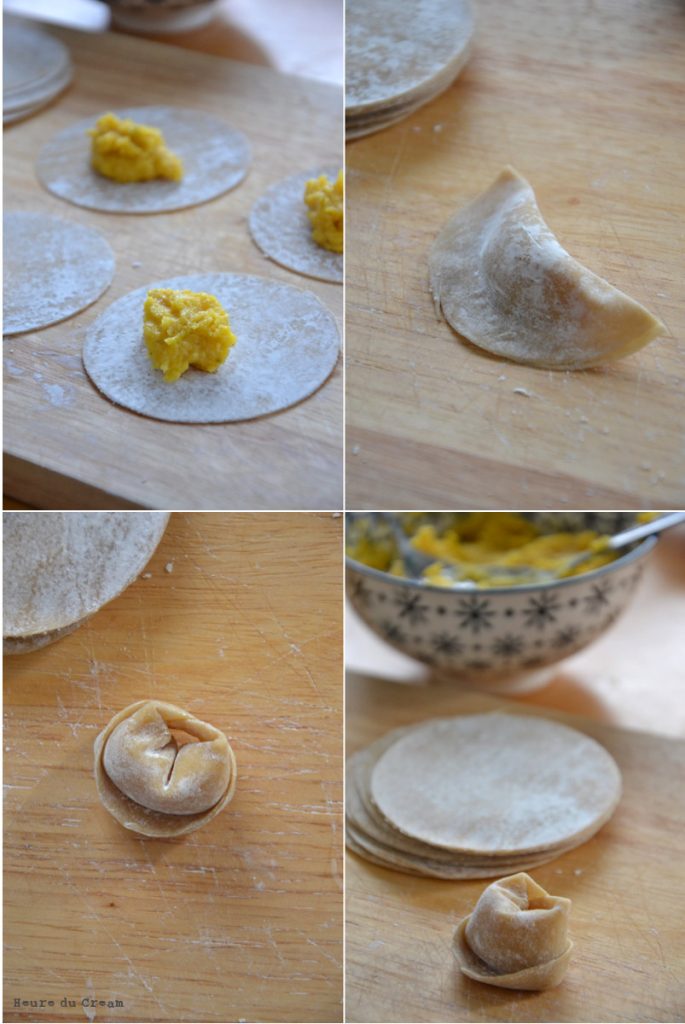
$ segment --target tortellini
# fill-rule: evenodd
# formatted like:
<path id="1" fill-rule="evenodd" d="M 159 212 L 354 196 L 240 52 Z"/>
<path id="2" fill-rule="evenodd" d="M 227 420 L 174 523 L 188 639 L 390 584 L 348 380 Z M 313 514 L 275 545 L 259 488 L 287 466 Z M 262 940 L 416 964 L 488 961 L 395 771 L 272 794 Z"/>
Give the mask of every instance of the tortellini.
<path id="1" fill-rule="evenodd" d="M 222 732 L 172 704 L 156 700 L 145 700 L 132 704 L 115 716 L 95 740 L 95 776 L 100 799 L 105 807 L 124 827 L 147 836 L 176 836 L 195 830 L 209 821 L 232 799 L 237 779 L 236 761 L 231 746 Z"/>
<path id="2" fill-rule="evenodd" d="M 472 979 L 500 987 L 525 990 L 542 990 L 559 985 L 568 966 L 573 946 L 568 937 L 568 921 L 571 905 L 570 899 L 550 895 L 527 874 L 523 872 L 492 882 L 482 893 L 473 912 L 460 923 L 455 935 L 455 954 L 462 972 Z"/>

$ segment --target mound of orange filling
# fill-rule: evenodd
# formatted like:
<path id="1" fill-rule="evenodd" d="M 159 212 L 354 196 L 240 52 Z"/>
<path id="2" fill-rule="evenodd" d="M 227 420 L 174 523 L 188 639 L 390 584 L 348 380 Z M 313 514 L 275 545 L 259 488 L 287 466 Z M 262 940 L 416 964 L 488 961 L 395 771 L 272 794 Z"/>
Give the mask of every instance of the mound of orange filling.
<path id="1" fill-rule="evenodd" d="M 165 381 L 174 382 L 191 366 L 209 372 L 215 372 L 226 359 L 232 346 L 236 344 L 236 338 L 231 330 L 228 315 L 216 297 L 206 293 L 159 288 L 150 290 L 147 295 L 144 308 L 144 341 L 153 366 L 163 372 Z"/>
<path id="2" fill-rule="evenodd" d="M 331 251 L 338 253 L 343 253 L 343 172 L 341 169 L 335 181 L 330 181 L 325 174 L 306 182 L 304 198 L 312 228 L 312 237 L 317 244 Z"/>
<path id="3" fill-rule="evenodd" d="M 122 183 L 138 182 L 161 178 L 177 181 L 183 177 L 183 166 L 181 160 L 167 148 L 162 133 L 156 128 L 140 124 L 128 119 L 121 119 L 111 112 L 100 117 L 94 129 L 88 131 L 91 138 L 91 164 L 96 171 L 106 177 Z"/>

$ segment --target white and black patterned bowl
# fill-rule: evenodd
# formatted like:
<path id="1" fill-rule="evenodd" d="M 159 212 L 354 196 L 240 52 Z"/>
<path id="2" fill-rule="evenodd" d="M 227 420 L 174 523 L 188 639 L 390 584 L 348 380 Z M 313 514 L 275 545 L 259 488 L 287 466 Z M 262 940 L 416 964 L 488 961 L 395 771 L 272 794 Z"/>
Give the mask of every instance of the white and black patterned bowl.
<path id="1" fill-rule="evenodd" d="M 111 9 L 113 22 L 119 27 L 137 32 L 148 33 L 182 32 L 197 29 L 209 23 L 218 11 L 217 0 L 103 0 Z"/>
<path id="2" fill-rule="evenodd" d="M 447 589 L 393 576 L 347 558 L 347 593 L 356 610 L 373 631 L 397 649 L 433 667 L 434 671 L 467 685 L 493 692 L 521 692 L 543 686 L 554 673 L 553 665 L 591 643 L 613 623 L 626 607 L 641 578 L 644 561 L 657 541 L 648 537 L 607 566 L 578 576 L 542 584 L 523 585 L 509 588 Z M 635 513 L 560 512 L 556 513 L 525 513 L 546 531 L 592 529 L 611 534 L 635 522 Z"/>

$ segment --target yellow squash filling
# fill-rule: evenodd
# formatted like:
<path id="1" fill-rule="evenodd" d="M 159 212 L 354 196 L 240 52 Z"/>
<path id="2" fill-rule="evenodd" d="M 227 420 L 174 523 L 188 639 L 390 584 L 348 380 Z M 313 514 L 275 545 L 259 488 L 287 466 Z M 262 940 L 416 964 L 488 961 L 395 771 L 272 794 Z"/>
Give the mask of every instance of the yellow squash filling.
<path id="1" fill-rule="evenodd" d="M 154 367 L 163 371 L 165 381 L 174 382 L 191 366 L 209 372 L 215 372 L 226 359 L 230 349 L 237 341 L 231 330 L 228 315 L 218 300 L 210 294 L 170 289 L 153 289 L 148 292 L 144 307 L 144 338 L 149 356 Z"/>
<path id="2" fill-rule="evenodd" d="M 324 175 L 306 181 L 304 199 L 311 224 L 313 240 L 322 247 L 337 253 L 343 253 L 343 171 L 341 170 L 333 183 Z"/>
<path id="3" fill-rule="evenodd" d="M 158 129 L 126 119 L 121 119 L 111 112 L 99 117 L 94 129 L 88 131 L 91 138 L 91 163 L 94 170 L 106 177 L 122 183 L 140 182 L 158 178 L 164 178 L 179 181 L 183 175 L 183 166 L 181 160 L 167 148 L 162 134 Z"/>
<path id="4" fill-rule="evenodd" d="M 563 577 L 587 572 L 613 561 L 619 554 L 605 549 L 608 538 L 593 531 L 543 533 L 537 525 L 519 514 L 508 512 L 495 513 L 481 512 L 440 514 L 433 521 L 423 513 L 401 513 L 402 526 L 414 548 L 436 560 L 422 572 L 426 582 L 433 585 L 449 587 L 458 581 L 471 581 L 477 586 L 511 586 L 514 578 L 506 570 L 511 568 L 522 569 L 515 577 L 515 585 L 539 582 L 541 572 L 550 571 Z M 353 524 L 348 551 L 351 556 L 366 565 L 401 576 L 407 575 L 393 536 L 380 525 L 362 519 Z M 595 553 L 575 569 L 566 567 L 571 559 L 584 552 Z"/>

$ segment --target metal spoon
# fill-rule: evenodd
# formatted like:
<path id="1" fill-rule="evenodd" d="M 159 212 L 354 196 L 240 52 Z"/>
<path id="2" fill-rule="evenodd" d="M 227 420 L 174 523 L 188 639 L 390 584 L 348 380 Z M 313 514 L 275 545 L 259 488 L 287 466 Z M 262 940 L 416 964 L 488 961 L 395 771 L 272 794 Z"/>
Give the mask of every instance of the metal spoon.
<path id="1" fill-rule="evenodd" d="M 685 522 L 685 511 L 670 512 L 649 522 L 628 528 L 612 536 L 602 548 L 601 552 L 619 550 L 649 536 L 654 535 Z M 566 575 L 600 552 L 596 550 L 584 552 L 570 559 L 564 566 L 562 570 L 556 573 L 557 578 Z"/>
<path id="2" fill-rule="evenodd" d="M 425 581 L 423 573 L 427 566 L 435 562 L 435 556 L 425 554 L 414 548 L 395 513 L 386 512 L 372 512 L 372 517 L 375 521 L 383 523 L 391 533 L 403 562 L 407 577 Z M 602 552 L 619 550 L 647 537 L 685 522 L 685 511 L 670 512 L 650 522 L 631 527 L 612 536 L 601 549 Z M 543 583 L 563 578 L 597 554 L 598 550 L 591 550 L 572 557 L 557 570 L 539 570 L 536 574 L 536 582 Z M 529 576 L 531 571 L 529 567 L 520 566 L 493 566 L 489 569 L 501 578 L 509 578 L 511 585 L 516 585 L 522 575 Z M 472 580 L 460 580 L 455 577 L 452 587 L 467 589 L 478 588 Z M 445 566 L 443 570 L 447 576 L 455 573 L 455 567 Z"/>
<path id="3" fill-rule="evenodd" d="M 378 511 L 371 513 L 372 519 L 385 525 L 391 534 L 402 560 L 406 574 L 409 578 L 420 578 L 426 567 L 435 561 L 435 557 L 424 554 L 413 547 L 398 518 L 394 513 Z"/>

